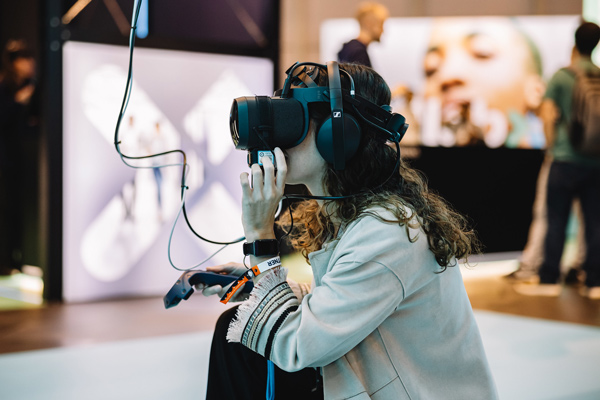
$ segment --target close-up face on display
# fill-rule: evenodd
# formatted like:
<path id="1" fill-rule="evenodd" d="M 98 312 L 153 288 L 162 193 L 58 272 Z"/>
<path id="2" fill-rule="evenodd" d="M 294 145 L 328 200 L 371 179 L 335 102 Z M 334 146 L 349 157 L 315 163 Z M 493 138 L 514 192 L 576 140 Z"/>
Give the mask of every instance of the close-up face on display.
<path id="1" fill-rule="evenodd" d="M 424 71 L 426 79 L 426 95 L 431 97 L 435 96 L 441 98 L 443 110 L 478 100 L 484 101 L 488 108 L 497 109 L 505 113 L 512 110 L 522 112 L 536 99 L 528 91 L 536 91 L 535 82 L 542 82 L 536 70 L 535 58 L 525 37 L 508 18 L 499 18 L 482 22 L 475 19 L 436 19 L 433 26 L 427 52 L 424 59 Z"/>

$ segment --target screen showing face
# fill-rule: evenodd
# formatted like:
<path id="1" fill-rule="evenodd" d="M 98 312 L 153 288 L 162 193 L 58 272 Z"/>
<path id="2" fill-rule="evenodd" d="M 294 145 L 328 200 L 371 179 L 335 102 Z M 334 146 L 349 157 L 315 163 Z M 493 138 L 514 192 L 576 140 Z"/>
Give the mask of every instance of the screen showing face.
<path id="1" fill-rule="evenodd" d="M 183 269 L 193 267 L 221 248 L 198 239 L 187 227 L 182 216 L 174 229 L 169 248 L 170 235 L 181 208 L 183 156 L 177 153 L 146 159 L 122 161 L 115 148 L 115 128 L 125 89 L 129 52 L 127 47 L 74 42 L 69 42 L 64 46 L 63 245 L 63 294 L 66 301 L 82 301 L 119 296 L 144 295 L 164 295 L 181 274 L 171 264 Z M 188 218 L 198 234 L 215 241 L 231 241 L 242 237 L 239 172 L 247 168 L 245 152 L 235 151 L 229 132 L 229 115 L 232 99 L 243 95 L 272 95 L 273 65 L 269 59 L 137 48 L 134 53 L 132 94 L 117 137 L 123 154 L 135 157 L 181 149 L 186 153 L 185 196 Z M 242 252 L 240 244 L 230 246 L 217 254 L 209 263 L 216 264 L 240 259 Z"/>
<path id="2" fill-rule="evenodd" d="M 523 148 L 545 148 L 545 138 L 537 112 L 545 91 L 545 83 L 557 69 L 569 65 L 574 32 L 578 23 L 578 16 L 537 17 L 459 17 L 437 18 L 392 18 L 387 20 L 381 42 L 371 44 L 368 49 L 373 66 L 387 81 L 393 93 L 392 105 L 395 111 L 405 115 L 410 125 L 403 143 L 407 145 L 446 146 L 473 146 Z M 355 20 L 326 20 L 321 29 L 321 61 L 334 59 L 342 44 L 356 36 L 357 28 Z"/>

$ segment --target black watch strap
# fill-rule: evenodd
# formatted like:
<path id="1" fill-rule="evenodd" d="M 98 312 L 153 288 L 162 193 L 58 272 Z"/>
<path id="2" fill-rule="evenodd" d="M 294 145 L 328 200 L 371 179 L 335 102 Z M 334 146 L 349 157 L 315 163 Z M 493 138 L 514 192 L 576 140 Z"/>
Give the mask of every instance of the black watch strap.
<path id="1" fill-rule="evenodd" d="M 275 256 L 279 254 L 279 244 L 278 240 L 274 239 L 267 239 L 263 240 L 257 240 L 253 242 L 243 244 L 243 249 L 244 255 L 253 255 L 258 257 L 265 256 Z"/>

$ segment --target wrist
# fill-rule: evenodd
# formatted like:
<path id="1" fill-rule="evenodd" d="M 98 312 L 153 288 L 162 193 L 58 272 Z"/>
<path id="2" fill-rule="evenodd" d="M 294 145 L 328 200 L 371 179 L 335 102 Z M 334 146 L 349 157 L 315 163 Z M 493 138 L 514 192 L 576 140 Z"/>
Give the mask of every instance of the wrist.
<path id="1" fill-rule="evenodd" d="M 271 257 L 279 255 L 279 243 L 277 239 L 261 239 L 249 242 L 243 243 L 243 252 L 245 256 L 249 255 L 257 257 L 262 257 L 264 256 Z"/>
<path id="2" fill-rule="evenodd" d="M 256 266 L 266 261 L 270 260 L 274 258 L 274 256 L 256 256 L 250 255 L 249 257 L 250 265 L 252 266 Z"/>
<path id="3" fill-rule="evenodd" d="M 252 242 L 258 240 L 276 239 L 275 232 L 271 229 L 267 230 L 261 231 L 251 231 L 246 233 L 246 242 Z"/>

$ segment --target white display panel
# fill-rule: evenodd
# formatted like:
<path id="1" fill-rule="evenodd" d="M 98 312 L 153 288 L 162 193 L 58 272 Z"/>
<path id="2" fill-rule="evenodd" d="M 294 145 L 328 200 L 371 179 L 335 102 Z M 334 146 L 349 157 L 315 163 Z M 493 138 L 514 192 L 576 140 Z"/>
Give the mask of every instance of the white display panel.
<path id="1" fill-rule="evenodd" d="M 64 48 L 63 169 L 63 296 L 68 303 L 115 297 L 165 294 L 181 273 L 170 266 L 167 252 L 170 232 L 180 207 L 181 166 L 151 168 L 157 165 L 182 163 L 181 156 L 175 155 L 150 160 L 130 161 L 134 165 L 147 168 L 130 168 L 122 162 L 114 146 L 115 127 L 125 88 L 129 52 L 127 47 L 74 42 L 67 42 Z M 133 92 L 120 131 L 121 150 L 127 155 L 140 156 L 169 150 L 184 149 L 189 167 L 186 200 L 188 215 L 195 230 L 203 236 L 216 241 L 230 241 L 242 236 L 239 175 L 248 169 L 245 152 L 235 150 L 229 134 L 229 111 L 233 99 L 240 96 L 273 94 L 273 66 L 270 60 L 258 58 L 138 48 L 134 52 Z M 177 268 L 191 268 L 221 247 L 198 240 L 186 226 L 182 216 L 175 229 L 171 246 L 171 259 Z M 242 260 L 241 243 L 228 247 L 216 255 L 208 264 Z"/>

